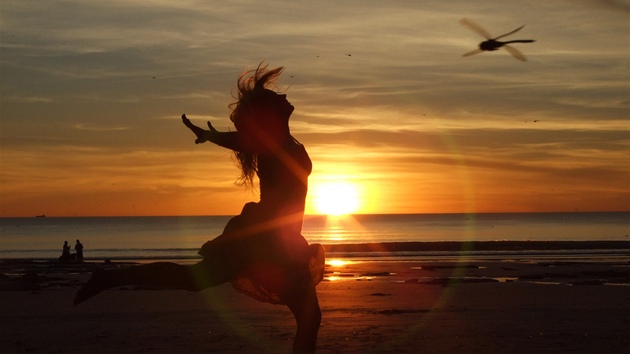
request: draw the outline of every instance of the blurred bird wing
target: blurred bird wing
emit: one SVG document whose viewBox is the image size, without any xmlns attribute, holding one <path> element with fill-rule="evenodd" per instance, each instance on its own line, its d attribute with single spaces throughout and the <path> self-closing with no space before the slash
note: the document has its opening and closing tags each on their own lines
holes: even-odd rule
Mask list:
<svg viewBox="0 0 630 354">
<path fill-rule="evenodd" d="M 485 50 L 479 49 L 475 49 L 475 50 L 468 52 L 462 55 L 464 57 L 472 56 L 473 55 L 478 54 L 484 51 Z"/>
<path fill-rule="evenodd" d="M 459 21 L 459 23 L 467 27 L 487 39 L 491 39 L 492 37 L 489 32 L 487 32 L 484 28 L 477 24 L 473 21 L 467 18 L 464 18 Z"/>
<path fill-rule="evenodd" d="M 527 61 L 527 59 L 524 54 L 517 49 L 509 45 L 504 45 L 503 48 L 504 48 L 513 56 L 518 59 L 522 61 Z"/>
</svg>

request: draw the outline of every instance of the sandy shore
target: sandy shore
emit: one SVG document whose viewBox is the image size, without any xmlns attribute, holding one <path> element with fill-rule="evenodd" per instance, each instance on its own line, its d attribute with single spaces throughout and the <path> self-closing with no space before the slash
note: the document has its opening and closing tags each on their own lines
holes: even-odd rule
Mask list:
<svg viewBox="0 0 630 354">
<path fill-rule="evenodd" d="M 318 353 L 625 353 L 630 345 L 630 263 L 627 256 L 601 259 L 492 259 L 411 261 L 402 262 L 389 260 L 356 262 L 327 267 L 327 278 L 317 287 L 324 318 L 318 342 Z M 196 293 L 166 290 L 121 288 L 108 291 L 77 307 L 71 304 L 77 288 L 86 281 L 92 268 L 101 264 L 66 265 L 62 266 L 53 263 L 4 261 L 0 265 L 0 273 L 4 274 L 0 282 L 0 353 L 40 352 L 45 353 L 208 353 L 289 353 L 295 328 L 293 317 L 286 307 L 261 303 L 240 294 L 227 285 Z"/>
</svg>

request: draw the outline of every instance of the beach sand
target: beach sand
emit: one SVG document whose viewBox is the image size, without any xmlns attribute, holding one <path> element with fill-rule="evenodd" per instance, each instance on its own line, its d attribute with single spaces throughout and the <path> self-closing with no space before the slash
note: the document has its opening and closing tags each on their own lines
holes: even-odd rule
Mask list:
<svg viewBox="0 0 630 354">
<path fill-rule="evenodd" d="M 354 262 L 334 267 L 328 265 L 326 279 L 317 288 L 323 315 L 316 353 L 626 353 L 630 345 L 630 265 L 628 257 L 607 259 L 494 259 L 410 261 L 389 260 Z M 53 263 L 2 261 L 0 271 L 5 275 L 0 281 L 0 352 L 5 353 L 203 353 L 290 353 L 295 328 L 294 319 L 285 306 L 262 303 L 238 293 L 229 284 L 196 293 L 172 290 L 120 288 L 107 291 L 76 307 L 71 303 L 76 291 L 88 278 L 94 263 L 62 266 Z"/>
</svg>

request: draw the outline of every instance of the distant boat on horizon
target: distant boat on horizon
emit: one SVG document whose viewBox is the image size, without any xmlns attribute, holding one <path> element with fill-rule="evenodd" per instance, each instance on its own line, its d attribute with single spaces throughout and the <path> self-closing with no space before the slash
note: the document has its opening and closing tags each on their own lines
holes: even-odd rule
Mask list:
<svg viewBox="0 0 630 354">
<path fill-rule="evenodd" d="M 43 218 L 47 216 L 44 214 L 40 214 L 42 215 L 36 215 L 35 217 L 39 218 Z"/>
</svg>

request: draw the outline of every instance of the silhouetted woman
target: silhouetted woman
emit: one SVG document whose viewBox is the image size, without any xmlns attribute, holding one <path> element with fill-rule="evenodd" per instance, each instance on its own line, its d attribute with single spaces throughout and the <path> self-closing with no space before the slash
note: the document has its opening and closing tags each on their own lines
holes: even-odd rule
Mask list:
<svg viewBox="0 0 630 354">
<path fill-rule="evenodd" d="M 59 258 L 59 262 L 61 262 L 66 263 L 64 262 L 69 262 L 71 258 L 70 249 L 71 249 L 69 243 L 68 245 L 68 241 L 64 241 L 63 247 L 62 250 L 62 254 Z"/>
<path fill-rule="evenodd" d="M 239 215 L 230 220 L 221 235 L 203 245 L 199 253 L 204 259 L 193 266 L 166 262 L 159 262 L 121 269 L 97 271 L 77 294 L 74 303 L 78 304 L 106 289 L 126 285 L 147 285 L 196 291 L 231 281 L 236 289 L 259 300 L 288 306 L 296 318 L 297 330 L 292 351 L 303 353 L 314 352 L 321 316 L 315 287 L 323 277 L 324 253 L 322 245 L 309 245 L 301 233 L 309 175 L 312 168 L 311 161 L 304 147 L 290 134 L 289 120 L 294 108 L 286 99 L 286 95 L 277 93 L 269 88 L 283 71 L 282 67 L 268 70 L 266 66 L 259 66 L 256 70 L 240 75 L 238 82 L 238 100 L 233 104 L 230 118 L 237 130 L 232 132 L 219 132 L 208 122 L 209 131 L 194 125 L 183 114 L 182 121 L 196 136 L 196 144 L 208 141 L 234 151 L 241 173 L 240 182 L 249 187 L 253 187 L 254 177 L 259 176 L 260 202 L 246 204 Z"/>
</svg>

